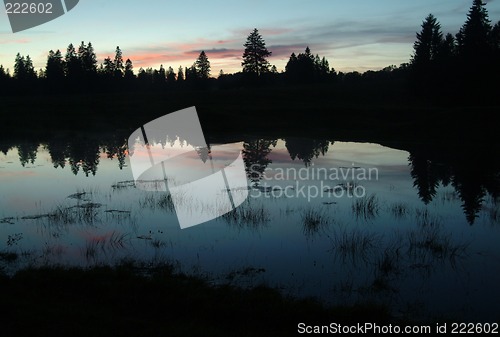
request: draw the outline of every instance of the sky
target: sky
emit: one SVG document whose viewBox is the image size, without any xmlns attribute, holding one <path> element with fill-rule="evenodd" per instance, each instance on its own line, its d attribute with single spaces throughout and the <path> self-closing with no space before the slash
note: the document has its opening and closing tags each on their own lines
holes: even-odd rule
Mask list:
<svg viewBox="0 0 500 337">
<path fill-rule="evenodd" d="M 282 71 L 292 52 L 301 53 L 309 46 L 313 54 L 326 57 L 333 68 L 338 71 L 359 71 L 376 70 L 389 66 L 408 62 L 412 53 L 416 33 L 420 30 L 422 22 L 429 13 L 433 13 L 441 24 L 443 32 L 455 34 L 466 19 L 472 0 L 274 0 L 218 0 L 206 1 L 184 0 L 119 0 L 81 0 L 75 8 L 62 16 L 42 25 L 13 34 L 5 10 L 0 10 L 0 64 L 12 71 L 16 54 L 30 55 L 36 69 L 45 67 L 48 51 L 60 49 L 64 54 L 70 42 L 77 46 L 82 42 L 93 44 L 100 65 L 107 56 L 113 58 L 117 45 L 122 50 L 124 59 L 131 58 L 135 73 L 141 67 L 158 69 L 161 64 L 166 68 L 170 66 L 176 70 L 193 64 L 201 50 L 205 51 L 211 64 L 211 75 L 216 77 L 221 69 L 226 73 L 233 73 L 241 70 L 241 58 L 246 38 L 254 28 L 258 29 L 272 54 L 268 61 Z M 486 7 L 491 21 L 496 24 L 500 19 L 500 0 L 489 0 Z"/>
</svg>

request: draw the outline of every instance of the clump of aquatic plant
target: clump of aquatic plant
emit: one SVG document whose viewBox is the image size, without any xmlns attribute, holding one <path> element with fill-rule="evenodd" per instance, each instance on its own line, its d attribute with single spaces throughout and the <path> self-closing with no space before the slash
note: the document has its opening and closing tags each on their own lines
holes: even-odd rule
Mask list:
<svg viewBox="0 0 500 337">
<path fill-rule="evenodd" d="M 359 260 L 366 262 L 373 251 L 376 247 L 376 243 L 379 239 L 377 235 L 357 228 L 352 228 L 340 227 L 339 229 L 334 231 L 332 238 L 334 251 L 337 253 L 344 262 L 348 260 L 354 263 Z"/>
<path fill-rule="evenodd" d="M 167 193 L 150 192 L 138 202 L 141 208 L 148 208 L 152 210 L 156 210 L 156 209 L 169 211 L 171 212 L 175 210 L 175 207 L 171 195 Z M 182 198 L 178 199 L 180 200 L 176 200 L 176 202 L 182 202 Z"/>
<path fill-rule="evenodd" d="M 366 220 L 374 218 L 379 213 L 380 205 L 379 201 L 375 194 L 371 194 L 370 196 L 364 196 L 360 198 L 356 198 L 351 207 L 352 211 L 357 218 L 362 218 Z"/>
<path fill-rule="evenodd" d="M 384 277 L 386 277 L 390 275 L 399 274 L 401 270 L 401 262 L 403 258 L 403 248 L 404 244 L 403 237 L 398 234 L 394 239 L 387 243 L 385 249 L 381 252 L 381 256 L 377 260 L 376 265 L 378 273 Z"/>
<path fill-rule="evenodd" d="M 426 228 L 438 228 L 442 227 L 442 220 L 438 217 L 434 215 L 433 215 L 426 209 L 416 209 L 415 214 L 416 222 L 419 227 Z"/>
<path fill-rule="evenodd" d="M 270 220 L 269 214 L 266 208 L 262 205 L 253 205 L 246 201 L 237 207 L 226 213 L 220 217 L 230 224 L 234 224 L 240 227 L 249 226 L 254 227 L 265 223 Z"/>
<path fill-rule="evenodd" d="M 390 210 L 393 215 L 397 218 L 402 218 L 408 215 L 409 213 L 408 204 L 401 202 L 396 202 L 390 206 Z"/>
<path fill-rule="evenodd" d="M 87 261 L 96 261 L 99 252 L 106 253 L 109 251 L 113 251 L 121 249 L 126 248 L 127 244 L 127 240 L 129 235 L 124 233 L 120 233 L 116 231 L 112 231 L 103 235 L 94 237 L 86 242 L 85 246 L 83 250 L 83 255 Z"/>
<path fill-rule="evenodd" d="M 18 242 L 23 239 L 23 234 L 21 233 L 16 233 L 14 234 L 8 235 L 7 244 L 7 246 L 17 245 Z"/>
<path fill-rule="evenodd" d="M 411 256 L 417 256 L 442 260 L 443 259 L 448 258 L 454 267 L 456 263 L 457 259 L 465 257 L 467 248 L 470 245 L 466 242 L 454 242 L 451 233 L 444 231 L 440 222 L 432 217 L 426 217 L 423 222 L 420 223 L 417 229 L 408 231 L 408 251 Z"/>
<path fill-rule="evenodd" d="M 307 208 L 302 212 L 301 216 L 303 227 L 304 234 L 307 236 L 310 236 L 318 233 L 321 229 L 327 228 L 329 221 L 329 217 L 322 211 L 317 209 L 311 208 Z"/>
<path fill-rule="evenodd" d="M 166 244 L 166 243 L 158 239 L 153 239 L 149 241 L 152 247 L 156 248 L 157 249 L 164 247 Z"/>
</svg>

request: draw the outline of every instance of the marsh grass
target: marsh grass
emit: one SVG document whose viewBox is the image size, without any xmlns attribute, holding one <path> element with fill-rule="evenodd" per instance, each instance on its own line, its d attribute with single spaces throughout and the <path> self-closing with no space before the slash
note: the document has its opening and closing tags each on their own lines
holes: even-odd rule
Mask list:
<svg viewBox="0 0 500 337">
<path fill-rule="evenodd" d="M 47 215 L 50 222 L 57 223 L 69 224 L 72 223 L 82 223 L 91 224 L 95 223 L 98 219 L 99 210 L 97 210 L 103 206 L 99 203 L 87 202 L 79 205 L 67 207 L 61 206 L 57 206 L 55 210 Z"/>
<path fill-rule="evenodd" d="M 374 218 L 378 215 L 380 208 L 380 202 L 375 194 L 370 194 L 372 195 L 362 197 L 360 198 L 356 198 L 351 207 L 352 212 L 353 212 L 357 219 L 361 218 L 365 220 L 369 220 Z"/>
<path fill-rule="evenodd" d="M 100 253 L 107 255 L 108 252 L 113 252 L 118 250 L 127 248 L 129 241 L 129 235 L 124 233 L 120 233 L 116 231 L 112 231 L 103 235 L 94 237 L 91 239 L 86 241 L 85 246 L 82 250 L 82 254 L 87 262 L 96 262 Z"/>
<path fill-rule="evenodd" d="M 241 204 L 237 207 L 222 215 L 220 218 L 227 222 L 229 224 L 234 225 L 240 228 L 251 228 L 255 229 L 259 228 L 263 225 L 270 221 L 270 217 L 269 213 L 265 207 L 261 204 L 257 205 L 253 205 L 247 200 Z"/>
<path fill-rule="evenodd" d="M 444 231 L 442 224 L 438 218 L 430 216 L 426 213 L 419 221 L 417 228 L 409 231 L 407 235 L 408 244 L 407 244 L 409 256 L 427 260 L 427 264 L 435 259 L 442 260 L 448 259 L 453 267 L 456 267 L 458 260 L 465 258 L 467 255 L 467 249 L 471 242 L 458 241 L 453 239 L 452 233 Z"/>
<path fill-rule="evenodd" d="M 395 218 L 400 219 L 405 217 L 409 215 L 410 213 L 408 204 L 403 202 L 395 202 L 397 203 L 393 203 L 390 207 L 390 211 L 393 215 Z"/>
<path fill-rule="evenodd" d="M 153 239 L 149 241 L 151 246 L 154 248 L 159 249 L 167 245 L 166 244 L 166 243 L 158 239 Z"/>
<path fill-rule="evenodd" d="M 301 212 L 301 218 L 303 226 L 303 231 L 305 236 L 308 237 L 318 234 L 321 230 L 325 230 L 328 226 L 330 220 L 328 215 L 326 214 L 324 210 L 320 210 L 310 207 L 306 209 Z"/>
<path fill-rule="evenodd" d="M 393 284 L 403 272 L 404 267 L 402 265 L 403 259 L 401 242 L 396 241 L 387 246 L 381 253 L 379 257 L 375 259 L 374 279 L 367 289 L 368 291 L 372 291 L 376 293 L 381 292 L 397 293 L 397 289 L 393 285 Z"/>
<path fill-rule="evenodd" d="M 171 212 L 175 211 L 174 203 L 170 194 L 165 192 L 147 192 L 145 196 L 140 200 L 139 199 L 139 204 L 141 208 L 147 208 L 151 210 L 162 210 L 166 211 Z M 182 202 L 182 198 L 180 201 Z"/>
<path fill-rule="evenodd" d="M 379 242 L 381 238 L 377 235 L 357 228 L 349 229 L 343 226 L 336 230 L 335 229 L 333 235 L 331 238 L 333 242 L 333 249 L 344 263 L 349 262 L 356 264 L 356 262 L 361 261 L 366 263 L 369 262 L 371 256 L 377 246 L 377 242 Z"/>
<path fill-rule="evenodd" d="M 402 253 L 402 246 L 396 245 L 392 245 L 394 246 L 389 246 L 385 248 L 381 255 L 378 259 L 376 263 L 376 267 L 378 272 L 385 277 L 392 275 L 396 275 L 400 273 L 402 268 L 401 266 L 401 262 L 403 258 Z"/>
<path fill-rule="evenodd" d="M 442 218 L 436 215 L 430 213 L 428 209 L 426 208 L 417 208 L 415 211 L 415 220 L 417 227 L 422 228 L 441 228 L 443 224 Z"/>
</svg>

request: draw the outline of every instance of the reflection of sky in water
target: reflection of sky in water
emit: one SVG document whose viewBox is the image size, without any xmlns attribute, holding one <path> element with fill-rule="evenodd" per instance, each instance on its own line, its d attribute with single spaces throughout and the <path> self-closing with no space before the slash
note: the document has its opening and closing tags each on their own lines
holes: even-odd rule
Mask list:
<svg viewBox="0 0 500 337">
<path fill-rule="evenodd" d="M 273 197 L 274 193 L 254 189 L 250 191 L 251 197 L 239 208 L 244 211 L 236 221 L 221 218 L 182 231 L 173 212 L 160 206 L 164 194 L 138 190 L 124 183 L 120 188 L 111 186 L 134 179 L 127 159 L 124 169 L 119 170 L 116 158 L 111 160 L 101 153 L 96 175 L 73 174 L 68 166 L 55 169 L 47 151 L 40 147 L 35 162 L 21 166 L 16 148 L 10 150 L 6 155 L 0 154 L 0 215 L 0 248 L 18 252 L 41 251 L 42 259 L 86 265 L 97 262 L 111 262 L 126 256 L 147 260 L 164 258 L 179 262 L 183 271 L 206 273 L 217 282 L 232 282 L 243 285 L 265 282 L 295 295 L 317 296 L 328 302 L 347 303 L 370 299 L 389 304 L 401 311 L 420 308 L 455 316 L 497 319 L 499 310 L 500 250 L 498 243 L 500 227 L 488 217 L 488 209 L 495 206 L 487 199 L 474 226 L 468 224 L 452 187 L 440 186 L 433 201 L 426 206 L 418 197 L 411 178 L 407 152 L 395 150 L 373 144 L 334 142 L 324 156 L 320 155 L 307 170 L 349 168 L 378 169 L 378 179 L 356 182 L 378 200 L 378 213 L 373 217 L 357 217 L 351 208 L 357 199 L 344 196 L 336 198 L 325 192 L 309 201 L 292 193 L 301 187 L 321 186 L 322 180 L 281 179 L 263 179 L 260 186 L 280 187 L 295 186 L 290 197 Z M 76 223 L 65 223 L 47 218 L 25 219 L 21 217 L 50 213 L 57 209 L 71 209 L 89 202 L 101 204 L 90 218 L 81 217 Z M 268 157 L 273 161 L 267 168 L 267 178 L 281 170 L 306 169 L 300 159 L 291 160 L 283 141 L 279 141 Z M 440 245 L 410 250 L 407 245 L 417 234 L 426 213 L 429 223 L 438 224 L 436 231 L 426 229 Z M 373 239 L 369 248 L 350 247 L 341 239 L 349 233 L 359 233 Z M 306 227 L 304 217 L 309 210 L 328 219 L 325 224 Z M 80 200 L 66 197 L 82 191 L 89 192 Z M 189 168 L 197 156 L 181 158 Z M 225 145 L 234 150 L 241 150 L 244 144 Z M 404 214 L 397 216 L 396 205 L 403 206 Z M 459 249 L 461 243 L 470 243 L 465 251 Z M 344 181 L 322 181 L 333 186 Z M 250 271 L 240 272 L 248 267 L 256 268 Z"/>
</svg>

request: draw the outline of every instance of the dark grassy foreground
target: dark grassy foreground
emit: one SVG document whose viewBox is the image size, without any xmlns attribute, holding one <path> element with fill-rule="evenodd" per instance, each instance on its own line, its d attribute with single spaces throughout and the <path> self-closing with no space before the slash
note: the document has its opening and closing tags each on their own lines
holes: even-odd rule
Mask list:
<svg viewBox="0 0 500 337">
<path fill-rule="evenodd" d="M 297 323 L 311 324 L 382 322 L 395 323 L 385 309 L 375 306 L 327 308 L 312 300 L 298 300 L 283 297 L 275 290 L 263 286 L 248 290 L 227 286 L 215 287 L 198 278 L 173 273 L 171 266 L 163 266 L 148 270 L 147 276 L 134 263 L 126 263 L 116 267 L 94 267 L 86 270 L 74 268 L 50 267 L 22 270 L 11 278 L 4 276 L 0 278 L 0 311 L 2 336 L 287 336 L 297 334 Z"/>
</svg>

